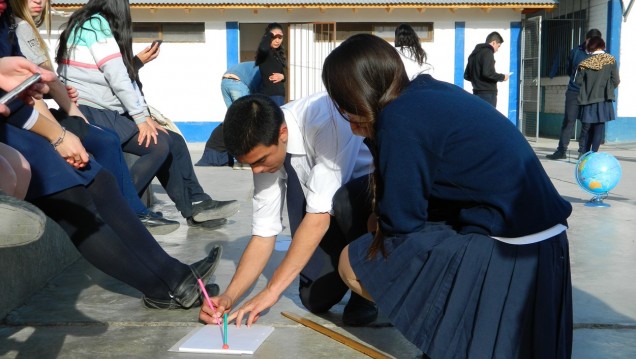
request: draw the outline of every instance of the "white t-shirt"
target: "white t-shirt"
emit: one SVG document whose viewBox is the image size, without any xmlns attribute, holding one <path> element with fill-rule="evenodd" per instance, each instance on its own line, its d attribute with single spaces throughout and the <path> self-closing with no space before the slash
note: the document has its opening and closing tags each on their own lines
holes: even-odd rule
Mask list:
<svg viewBox="0 0 636 359">
<path fill-rule="evenodd" d="M 362 137 L 353 135 L 349 124 L 339 113 L 325 91 L 288 103 L 282 107 L 288 129 L 287 153 L 292 155 L 291 164 L 297 174 L 304 191 L 307 204 L 306 209 L 307 213 L 332 213 L 332 198 L 336 191 L 350 180 L 371 173 L 373 169 L 372 157 Z M 282 231 L 282 213 L 286 190 L 287 175 L 284 168 L 274 173 L 262 173 L 254 174 L 254 186 L 252 234 L 265 237 L 275 236 Z"/>
<path fill-rule="evenodd" d="M 32 28 L 25 20 L 15 17 L 15 20 L 17 24 L 16 31 L 16 35 L 21 52 L 28 60 L 38 65 L 40 65 L 48 60 L 45 52 L 42 48 Z"/>
<path fill-rule="evenodd" d="M 399 54 L 404 64 L 406 72 L 410 80 L 412 80 L 419 75 L 423 73 L 430 73 L 431 67 L 428 63 L 419 64 L 412 55 L 409 49 L 397 48 Z"/>
</svg>

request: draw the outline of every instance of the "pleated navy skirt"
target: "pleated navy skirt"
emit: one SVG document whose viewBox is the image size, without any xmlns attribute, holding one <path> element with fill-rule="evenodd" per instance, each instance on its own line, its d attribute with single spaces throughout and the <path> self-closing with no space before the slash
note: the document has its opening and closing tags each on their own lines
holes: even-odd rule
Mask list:
<svg viewBox="0 0 636 359">
<path fill-rule="evenodd" d="M 542 242 L 520 246 L 507 244 L 483 235 L 473 234 L 461 235 L 445 224 L 431 223 L 422 232 L 385 238 L 386 258 L 379 254 L 373 260 L 368 260 L 368 249 L 372 239 L 371 235 L 364 236 L 349 245 L 350 260 L 355 273 L 377 304 L 379 309 L 407 339 L 416 345 L 432 359 L 454 358 L 570 358 L 572 342 L 572 303 L 568 240 L 565 232 Z"/>
<path fill-rule="evenodd" d="M 18 150 L 26 159 L 29 163 L 31 168 L 31 179 L 26 197 L 29 201 L 58 192 L 76 186 L 85 186 L 91 183 L 96 175 L 102 168 L 91 156 L 89 163 L 83 168 L 78 170 L 69 165 L 45 138 L 29 131 L 6 124 L 0 124 L 0 141 Z"/>
<path fill-rule="evenodd" d="M 583 123 L 602 123 L 610 121 L 615 119 L 615 114 L 613 105 L 613 101 L 607 101 L 580 106 L 580 115 L 579 117 Z"/>
</svg>

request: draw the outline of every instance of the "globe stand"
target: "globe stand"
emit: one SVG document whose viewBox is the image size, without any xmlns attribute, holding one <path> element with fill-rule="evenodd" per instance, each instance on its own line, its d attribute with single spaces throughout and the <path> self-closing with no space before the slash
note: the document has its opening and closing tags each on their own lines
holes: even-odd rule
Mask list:
<svg viewBox="0 0 636 359">
<path fill-rule="evenodd" d="M 603 200 L 608 197 L 608 196 L 609 195 L 607 193 L 596 195 L 591 199 L 585 203 L 585 206 L 590 207 L 603 207 L 601 208 L 611 207 L 611 205 L 604 203 Z"/>
</svg>

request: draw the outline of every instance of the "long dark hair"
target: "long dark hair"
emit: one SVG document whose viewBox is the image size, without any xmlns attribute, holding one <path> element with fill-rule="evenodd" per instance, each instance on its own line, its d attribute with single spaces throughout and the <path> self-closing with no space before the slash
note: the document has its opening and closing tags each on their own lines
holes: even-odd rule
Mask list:
<svg viewBox="0 0 636 359">
<path fill-rule="evenodd" d="M 137 80 L 137 74 L 133 65 L 132 36 L 132 23 L 129 2 L 128 0 L 90 0 L 81 8 L 73 13 L 63 27 L 64 29 L 60 36 L 58 49 L 55 60 L 59 64 L 68 57 L 69 53 L 68 43 L 70 35 L 75 30 L 74 37 L 80 36 L 81 31 L 94 31 L 82 26 L 85 22 L 90 21 L 92 16 L 97 14 L 101 15 L 106 19 L 114 37 L 118 45 L 129 76 L 132 81 Z"/>
<path fill-rule="evenodd" d="M 276 50 L 270 47 L 265 51 L 259 47 L 259 48 L 255 57 L 255 67 L 265 61 L 270 51 L 272 52 L 274 57 L 284 68 L 287 67 L 287 62 L 285 54 L 285 49 L 282 43 Z M 278 29 L 284 32 L 282 26 L 278 23 L 269 23 L 264 32 L 264 36 L 269 36 L 271 30 Z M 271 44 L 271 37 L 270 42 Z"/>
<path fill-rule="evenodd" d="M 426 62 L 427 58 L 426 52 L 422 47 L 418 36 L 414 29 L 409 24 L 399 24 L 395 30 L 395 47 L 400 49 L 407 56 L 413 57 L 420 66 Z"/>
<path fill-rule="evenodd" d="M 363 120 L 358 124 L 367 128 L 369 135 L 366 142 L 374 158 L 375 170 L 373 177 L 371 189 L 374 196 L 374 213 L 378 215 L 376 202 L 382 195 L 383 190 L 382 183 L 378 170 L 379 166 L 375 138 L 375 129 L 378 116 L 385 106 L 395 99 L 409 85 L 409 79 L 404 68 L 402 60 L 394 47 L 384 40 L 374 35 L 366 34 L 358 34 L 350 37 L 328 55 L 323 65 L 322 80 L 327 91 L 341 113 L 346 113 L 358 116 Z M 383 233 L 378 225 L 373 243 L 369 249 L 369 258 L 374 257 L 379 250 L 385 256 Z"/>
</svg>

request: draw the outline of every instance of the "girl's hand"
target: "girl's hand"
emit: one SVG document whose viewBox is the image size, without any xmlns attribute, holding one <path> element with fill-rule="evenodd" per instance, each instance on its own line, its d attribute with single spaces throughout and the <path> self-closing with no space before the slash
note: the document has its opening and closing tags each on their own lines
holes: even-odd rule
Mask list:
<svg viewBox="0 0 636 359">
<path fill-rule="evenodd" d="M 147 121 L 155 130 L 158 130 L 163 132 L 168 135 L 168 131 L 162 126 L 153 119 L 150 116 L 149 118 L 148 116 Z"/>
<path fill-rule="evenodd" d="M 68 131 L 65 132 L 63 139 L 54 149 L 72 166 L 77 169 L 85 167 L 89 161 L 89 157 L 87 152 L 78 137 L 72 133 Z"/>
<path fill-rule="evenodd" d="M 284 75 L 280 73 L 271 73 L 273 74 L 269 76 L 269 80 L 274 83 L 278 83 L 284 80 Z"/>
<path fill-rule="evenodd" d="M 157 145 L 157 138 L 158 132 L 154 126 L 153 121 L 150 117 L 146 117 L 146 122 L 138 124 L 139 133 L 138 140 L 138 144 L 142 145 L 145 141 L 145 147 L 149 147 L 151 140 Z"/>
<path fill-rule="evenodd" d="M 75 87 L 69 85 L 65 85 L 68 95 L 68 96 L 71 100 L 73 103 L 77 104 L 78 99 L 79 97 L 79 93 Z"/>
</svg>

